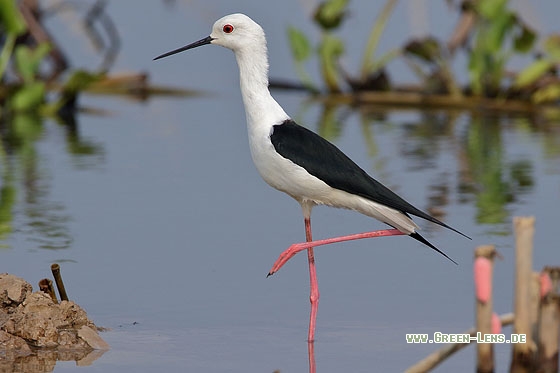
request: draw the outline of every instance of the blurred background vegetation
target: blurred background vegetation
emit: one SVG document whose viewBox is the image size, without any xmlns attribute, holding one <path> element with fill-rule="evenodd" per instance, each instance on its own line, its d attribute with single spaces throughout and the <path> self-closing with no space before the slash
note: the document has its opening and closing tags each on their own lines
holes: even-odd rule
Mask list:
<svg viewBox="0 0 560 373">
<path fill-rule="evenodd" d="M 349 93 L 364 91 L 399 93 L 414 93 L 423 95 L 423 102 L 443 107 L 448 103 L 461 106 L 480 105 L 483 99 L 495 98 L 499 101 L 487 102 L 490 107 L 509 99 L 509 104 L 500 107 L 527 108 L 526 104 L 548 104 L 557 105 L 560 98 L 560 79 L 558 75 L 558 67 L 560 63 L 560 34 L 538 35 L 522 16 L 510 8 L 509 0 L 459 1 L 446 0 L 448 6 L 458 14 L 458 21 L 453 33 L 445 40 L 435 36 L 413 39 L 380 56 L 375 53 L 386 23 L 391 22 L 391 14 L 398 0 L 387 0 L 382 10 L 372 22 L 371 30 L 364 47 L 361 68 L 354 74 L 344 71 L 339 62 L 345 52 L 345 41 L 337 36 L 337 30 L 350 17 L 350 0 L 328 0 L 319 3 L 311 20 L 320 31 L 320 39 L 315 46 L 311 38 L 294 26 L 288 27 L 288 38 L 297 72 L 303 85 L 312 92 Z M 397 58 L 403 58 L 420 80 L 420 85 L 401 87 L 394 85 L 386 67 Z M 458 82 L 457 75 L 451 68 L 452 61 L 459 52 L 465 53 L 468 61 L 468 83 L 462 87 Z M 508 71 L 508 62 L 517 55 L 532 55 L 532 62 L 519 71 Z M 322 82 L 313 82 L 304 66 L 313 58 L 320 66 Z M 385 99 L 401 100 L 398 95 L 384 95 Z M 427 99 L 426 94 L 436 95 L 433 100 Z M 362 96 L 375 101 L 375 95 Z M 445 100 L 438 99 L 442 96 L 447 96 Z"/>
<path fill-rule="evenodd" d="M 142 102 L 151 95 L 189 96 L 193 93 L 187 90 L 149 85 L 146 72 L 137 72 L 122 74 L 110 74 L 111 67 L 119 51 L 120 43 L 118 29 L 106 10 L 107 0 L 49 2 L 48 7 L 41 7 L 45 3 L 37 0 L 1 0 L 0 8 L 0 138 L 0 241 L 14 231 L 13 212 L 20 192 L 19 200 L 25 203 L 24 211 L 29 220 L 27 227 L 40 247 L 52 249 L 70 247 L 71 237 L 65 226 L 69 218 L 64 212 L 64 206 L 48 199 L 48 177 L 40 171 L 37 149 L 37 143 L 45 134 L 44 119 L 52 120 L 64 128 L 66 135 L 66 150 L 75 157 L 99 156 L 103 154 L 103 146 L 81 138 L 77 121 L 77 114 L 108 115 L 103 109 L 78 106 L 78 97 L 83 93 L 120 96 Z M 99 67 L 87 69 L 72 68 L 68 56 L 71 52 L 62 48 L 50 34 L 44 24 L 47 19 L 69 13 L 78 15 L 86 40 L 101 57 Z"/>
<path fill-rule="evenodd" d="M 454 31 L 444 39 L 440 36 L 413 38 L 380 55 L 378 45 L 399 0 L 386 0 L 379 14 L 372 16 L 370 32 L 365 39 L 358 71 L 346 71 L 340 62 L 345 56 L 347 41 L 339 37 L 339 30 L 356 11 L 349 0 L 328 0 L 317 3 L 308 20 L 319 32 L 309 36 L 294 24 L 286 28 L 286 37 L 299 81 L 271 80 L 272 88 L 294 88 L 310 93 L 301 105 L 300 116 L 310 107 L 318 105 L 321 109 L 317 126 L 320 134 L 333 141 L 343 132 L 345 117 L 357 112 L 361 119 L 363 136 L 372 157 L 379 155 L 372 124 L 386 121 L 386 110 L 391 108 L 449 110 L 440 116 L 425 111 L 416 127 L 405 135 L 416 140 L 408 155 L 427 161 L 439 135 L 445 134 L 461 146 L 457 149 L 462 191 L 473 199 L 477 207 L 477 222 L 484 224 L 502 223 L 508 219 L 507 207 L 517 196 L 533 186 L 533 164 L 530 160 L 509 162 L 504 155 L 506 144 L 502 138 L 502 124 L 512 118 L 516 127 L 549 133 L 543 146 L 548 157 L 559 158 L 558 126 L 560 95 L 560 33 L 541 35 L 514 10 L 508 0 L 461 1 L 441 0 L 458 15 Z M 103 145 L 82 139 L 77 124 L 77 113 L 107 115 L 103 109 L 80 106 L 78 102 L 81 93 L 115 95 L 142 101 L 153 95 L 189 96 L 195 92 L 189 90 L 151 85 L 145 72 L 114 74 L 111 69 L 121 43 L 117 25 L 107 13 L 107 0 L 50 2 L 46 9 L 39 0 L 1 0 L 0 5 L 0 166 L 0 240 L 13 232 L 13 211 L 18 197 L 28 205 L 25 210 L 31 221 L 30 228 L 46 238 L 44 247 L 68 247 L 72 237 L 65 229 L 66 217 L 63 206 L 48 200 L 48 183 L 39 170 L 36 143 L 44 134 L 46 117 L 64 128 L 66 135 L 66 150 L 75 157 L 103 156 Z M 50 36 L 45 20 L 67 12 L 78 14 L 88 44 L 101 55 L 99 66 L 86 69 L 72 68 L 68 56 L 72 54 Z M 396 85 L 387 67 L 398 59 L 404 61 L 418 79 L 418 84 Z M 454 139 L 453 128 L 458 117 L 457 109 L 471 111 L 472 119 L 464 138 Z M 451 186 L 435 185 L 429 208 L 436 216 Z M 529 56 L 527 65 L 516 71 L 510 70 L 509 61 L 519 55 Z M 467 71 L 453 71 L 453 61 L 461 53 L 467 58 Z M 316 64 L 319 74 L 311 75 L 312 64 Z M 494 115 L 491 119 L 481 113 L 483 109 Z M 457 76 L 469 78 L 463 83 Z"/>
<path fill-rule="evenodd" d="M 560 97 L 560 79 L 557 72 L 560 61 L 560 34 L 538 35 L 522 16 L 511 9 L 508 0 L 462 1 L 446 0 L 447 5 L 458 13 L 458 21 L 454 31 L 446 40 L 433 36 L 410 40 L 379 56 L 376 49 L 398 0 L 387 0 L 381 11 L 372 21 L 371 29 L 364 46 L 359 71 L 353 73 L 345 71 L 339 62 L 345 55 L 345 42 L 337 34 L 337 30 L 348 20 L 350 12 L 350 0 L 328 0 L 318 3 L 311 20 L 321 33 L 317 42 L 295 26 L 288 26 L 287 36 L 296 69 L 303 87 L 314 93 L 328 93 L 385 92 L 397 95 L 385 96 L 385 100 L 402 101 L 397 94 L 422 94 L 423 102 L 441 106 L 450 103 L 454 105 L 480 105 L 480 99 L 497 98 L 490 106 L 510 100 L 507 107 L 527 108 L 524 104 L 557 104 Z M 1 35 L 0 70 L 1 81 L 0 90 L 1 113 L 3 117 L 16 112 L 37 112 L 41 114 L 65 118 L 76 109 L 76 98 L 81 91 L 142 95 L 154 93 L 185 93 L 148 86 L 145 73 L 109 77 L 108 72 L 119 48 L 120 42 L 117 28 L 105 10 L 107 1 L 101 0 L 87 4 L 80 2 L 62 2 L 43 10 L 38 0 L 5 0 L 0 3 L 0 31 Z M 100 66 L 93 70 L 75 70 L 70 67 L 64 50 L 50 36 L 42 21 L 68 11 L 81 12 L 83 25 L 90 42 L 104 56 Z M 419 79 L 420 85 L 405 87 L 394 85 L 386 67 L 397 58 L 404 59 Z M 468 61 L 468 83 L 462 87 L 451 67 L 453 59 L 460 52 L 466 53 Z M 519 71 L 508 71 L 508 62 L 518 53 L 532 56 L 533 61 Z M 319 64 L 322 82 L 313 81 L 305 66 L 313 59 Z M 372 99 L 377 96 L 363 95 L 362 100 Z"/>
</svg>

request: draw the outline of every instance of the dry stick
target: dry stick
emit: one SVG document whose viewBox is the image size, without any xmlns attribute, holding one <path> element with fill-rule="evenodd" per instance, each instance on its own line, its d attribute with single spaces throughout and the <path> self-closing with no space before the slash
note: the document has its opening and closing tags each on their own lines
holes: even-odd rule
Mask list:
<svg viewBox="0 0 560 373">
<path fill-rule="evenodd" d="M 51 265 L 51 270 L 55 279 L 56 284 L 62 301 L 67 301 L 69 300 L 64 286 L 60 272 L 60 268 L 59 264 L 55 263 Z"/>
<path fill-rule="evenodd" d="M 559 371 L 559 367 L 558 363 L 559 359 L 560 323 L 560 267 L 545 267 L 542 274 L 549 276 L 552 284 L 552 288 L 548 293 L 544 294 L 541 302 L 539 326 L 539 337 L 538 344 L 539 348 L 538 367 L 540 372 L 550 373 Z"/>
<path fill-rule="evenodd" d="M 516 263 L 514 305 L 515 320 L 514 322 L 513 333 L 526 335 L 526 342 L 513 344 L 512 352 L 513 350 L 510 372 L 527 372 L 534 371 L 534 354 L 536 347 L 532 339 L 531 329 L 530 310 L 529 304 L 531 293 L 530 287 L 532 275 L 532 258 L 534 229 L 535 217 L 514 217 L 513 222 L 516 239 Z"/>
<path fill-rule="evenodd" d="M 47 80 L 55 80 L 61 73 L 67 69 L 68 63 L 66 58 L 57 44 L 40 22 L 40 15 L 38 3 L 36 0 L 26 0 L 19 3 L 19 8 L 28 28 L 28 32 L 38 45 L 43 42 L 49 43 L 52 49 L 49 53 L 50 56 L 53 60 L 53 71 Z"/>
<path fill-rule="evenodd" d="M 474 11 L 468 10 L 467 11 L 463 11 L 461 17 L 455 27 L 452 34 L 447 43 L 447 47 L 450 55 L 453 55 L 456 49 L 466 43 L 474 27 L 476 19 L 476 15 Z"/>
<path fill-rule="evenodd" d="M 52 280 L 45 278 L 41 280 L 40 280 L 38 284 L 40 290 L 50 296 L 54 303 L 58 303 L 58 300 L 55 293 Z"/>
<path fill-rule="evenodd" d="M 469 343 L 456 343 L 452 344 L 449 344 L 429 355 L 425 358 L 407 369 L 404 373 L 419 373 L 426 372 L 434 368 L 454 353 L 469 345 Z M 500 315 L 500 319 L 502 326 L 506 326 L 512 324 L 515 316 L 511 313 Z M 461 334 L 468 334 L 472 337 L 477 337 L 477 329 L 474 327 Z"/>
<path fill-rule="evenodd" d="M 477 331 L 481 333 L 482 337 L 492 333 L 492 315 L 493 311 L 492 290 L 492 281 L 493 265 L 494 259 L 497 253 L 494 245 L 484 245 L 476 248 L 475 253 L 475 258 L 474 269 L 476 293 L 476 325 Z M 477 372 L 481 373 L 494 372 L 494 355 L 492 343 L 477 343 Z"/>
</svg>

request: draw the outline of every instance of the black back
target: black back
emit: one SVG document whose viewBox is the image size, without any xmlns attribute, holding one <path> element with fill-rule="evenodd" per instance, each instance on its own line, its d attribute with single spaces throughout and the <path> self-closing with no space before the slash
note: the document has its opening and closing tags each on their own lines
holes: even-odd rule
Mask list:
<svg viewBox="0 0 560 373">
<path fill-rule="evenodd" d="M 469 237 L 415 207 L 370 176 L 334 145 L 315 133 L 297 124 L 291 120 L 287 120 L 281 124 L 273 126 L 273 131 L 270 137 L 275 150 L 282 156 L 302 167 L 310 174 L 320 179 L 331 187 L 348 192 L 387 206 L 399 211 L 417 216 L 452 230 L 468 238 Z"/>
</svg>

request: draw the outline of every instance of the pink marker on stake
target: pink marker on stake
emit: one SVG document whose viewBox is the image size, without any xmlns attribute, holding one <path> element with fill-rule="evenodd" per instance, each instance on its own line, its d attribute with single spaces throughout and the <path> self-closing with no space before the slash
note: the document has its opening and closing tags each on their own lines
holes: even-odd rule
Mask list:
<svg viewBox="0 0 560 373">
<path fill-rule="evenodd" d="M 490 298 L 492 289 L 492 263 L 490 259 L 483 257 L 477 257 L 474 262 L 474 273 L 475 291 L 477 300 L 483 303 L 487 303 Z"/>
</svg>

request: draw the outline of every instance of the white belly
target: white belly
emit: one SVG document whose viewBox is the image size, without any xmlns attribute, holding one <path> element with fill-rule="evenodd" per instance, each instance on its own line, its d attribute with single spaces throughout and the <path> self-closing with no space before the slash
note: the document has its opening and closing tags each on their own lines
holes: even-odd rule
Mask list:
<svg viewBox="0 0 560 373">
<path fill-rule="evenodd" d="M 291 196 L 302 204 L 306 203 L 321 204 L 339 208 L 351 209 L 386 223 L 407 234 L 415 232 L 418 227 L 409 217 L 399 211 L 359 196 L 341 190 L 335 189 L 316 177 L 310 174 L 303 168 L 278 154 L 268 137 L 265 141 L 250 141 L 252 158 L 262 178 L 271 186 Z"/>
<path fill-rule="evenodd" d="M 288 194 L 300 202 L 303 200 L 314 200 L 319 203 L 329 193 L 332 188 L 319 179 L 311 175 L 303 168 L 278 154 L 275 150 L 268 137 L 266 141 L 260 142 L 261 146 L 251 146 L 251 152 L 254 163 L 261 176 L 268 184 L 277 189 Z"/>
</svg>

